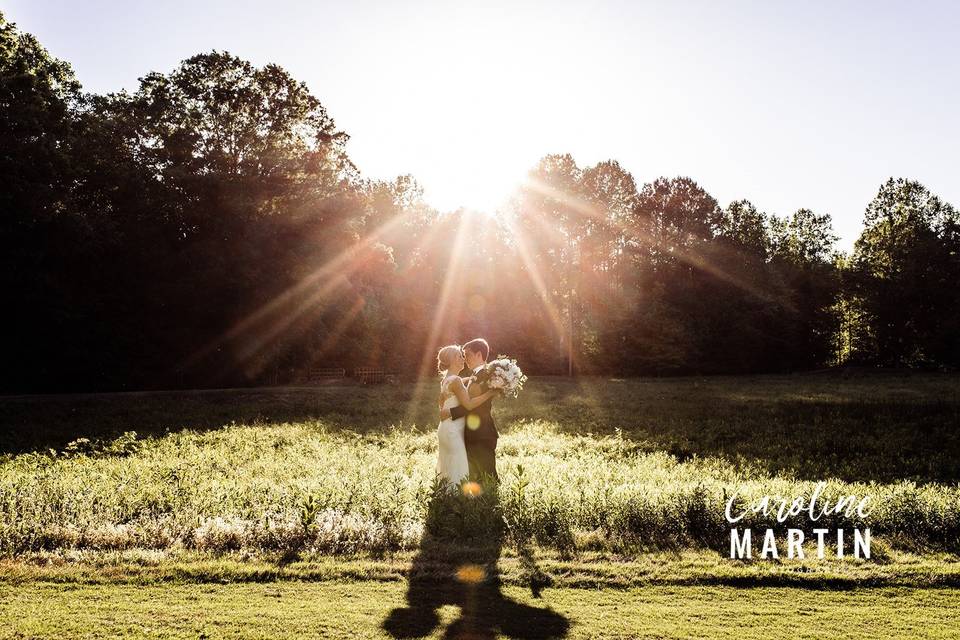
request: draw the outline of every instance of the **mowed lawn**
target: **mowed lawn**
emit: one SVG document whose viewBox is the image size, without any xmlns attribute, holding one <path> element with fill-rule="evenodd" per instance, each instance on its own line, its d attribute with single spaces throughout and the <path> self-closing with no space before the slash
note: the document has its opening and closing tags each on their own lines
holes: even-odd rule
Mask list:
<svg viewBox="0 0 960 640">
<path fill-rule="evenodd" d="M 499 637 L 530 638 L 556 637 L 583 638 L 947 638 L 960 636 L 960 591 L 953 589 L 878 588 L 849 591 L 831 591 L 782 588 L 688 587 L 650 587 L 631 589 L 549 589 L 537 600 L 522 588 L 504 588 L 503 597 L 512 602 L 506 614 L 522 606 L 526 614 L 497 615 L 503 608 L 480 599 L 470 609 L 448 604 L 438 608 L 437 622 L 422 637 Z M 0 638 L 265 638 L 392 638 L 383 626 L 393 609 L 405 607 L 405 585 L 399 582 L 347 582 L 249 584 L 85 585 L 38 583 L 0 587 Z"/>
<path fill-rule="evenodd" d="M 428 493 L 435 445 L 435 383 L 48 397 L 0 399 L 0 637 L 333 637 L 803 638 L 960 637 L 960 433 L 960 376 L 926 374 L 831 374 L 665 379 L 532 379 L 520 399 L 497 403 L 504 482 L 499 504 L 510 521 L 505 537 L 491 548 L 468 511 L 457 511 L 457 525 L 432 538 L 425 531 L 430 507 L 444 507 Z M 805 492 L 820 478 L 835 492 L 873 492 L 876 560 L 731 563 L 724 558 L 723 494 L 738 486 L 752 494 Z M 462 567 L 449 550 L 469 538 L 484 562 L 499 562 L 500 583 L 437 579 Z M 418 561 L 425 582 L 411 584 Z"/>
</svg>

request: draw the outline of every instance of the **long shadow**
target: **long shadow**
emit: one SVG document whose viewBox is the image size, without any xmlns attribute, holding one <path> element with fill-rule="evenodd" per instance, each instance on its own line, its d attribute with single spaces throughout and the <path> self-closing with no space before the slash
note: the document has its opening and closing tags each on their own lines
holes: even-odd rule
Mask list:
<svg viewBox="0 0 960 640">
<path fill-rule="evenodd" d="M 485 483 L 479 495 L 474 490 L 467 497 L 438 489 L 434 491 L 429 505 L 425 530 L 418 552 L 409 570 L 406 606 L 394 609 L 382 623 L 382 628 L 395 638 L 410 638 L 428 636 L 441 626 L 440 608 L 446 605 L 460 607 L 459 617 L 444 629 L 443 638 L 493 639 L 500 635 L 521 639 L 564 638 L 569 630 L 569 620 L 551 609 L 534 607 L 516 601 L 504 595 L 497 565 L 503 546 L 505 533 L 500 516 L 498 496 L 494 485 Z M 531 585 L 534 595 L 539 595 L 537 588 Z"/>
</svg>

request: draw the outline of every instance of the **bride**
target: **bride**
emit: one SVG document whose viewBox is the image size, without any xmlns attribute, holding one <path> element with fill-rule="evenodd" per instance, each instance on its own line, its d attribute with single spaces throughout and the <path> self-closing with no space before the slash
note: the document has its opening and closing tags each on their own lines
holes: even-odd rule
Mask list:
<svg viewBox="0 0 960 640">
<path fill-rule="evenodd" d="M 448 409 L 458 406 L 462 406 L 469 411 L 482 404 L 498 392 L 494 390 L 490 390 L 476 397 L 471 398 L 463 381 L 455 372 L 461 371 L 465 362 L 461 347 L 457 345 L 448 345 L 439 350 L 438 357 L 438 369 L 442 377 L 440 384 L 442 407 Z M 457 486 L 469 473 L 468 462 L 464 440 L 465 417 L 456 419 L 448 418 L 440 423 L 438 429 L 439 450 L 437 472 L 451 488 Z"/>
</svg>

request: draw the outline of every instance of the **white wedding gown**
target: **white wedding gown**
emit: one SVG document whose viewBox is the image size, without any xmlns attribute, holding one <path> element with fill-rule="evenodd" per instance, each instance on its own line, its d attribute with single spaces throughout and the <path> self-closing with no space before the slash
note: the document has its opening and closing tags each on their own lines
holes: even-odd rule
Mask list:
<svg viewBox="0 0 960 640">
<path fill-rule="evenodd" d="M 437 473 L 446 480 L 449 486 L 456 487 L 468 474 L 468 463 L 464 440 L 465 418 L 455 419 L 449 418 L 440 422 L 438 429 L 438 436 L 439 450 L 437 468 Z M 459 405 L 459 401 L 455 395 L 451 394 L 444 402 L 443 406 L 446 410 Z M 447 376 L 441 384 L 441 393 L 448 393 L 449 383 L 458 376 Z"/>
</svg>

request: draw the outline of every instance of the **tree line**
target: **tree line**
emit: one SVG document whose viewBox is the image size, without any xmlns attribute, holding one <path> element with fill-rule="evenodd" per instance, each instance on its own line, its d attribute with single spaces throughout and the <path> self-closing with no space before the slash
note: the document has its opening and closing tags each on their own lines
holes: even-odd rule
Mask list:
<svg viewBox="0 0 960 640">
<path fill-rule="evenodd" d="M 745 199 L 724 206 L 689 177 L 662 177 L 641 185 L 615 160 L 581 168 L 569 154 L 544 156 L 503 210 L 492 216 L 467 210 L 440 212 L 427 205 L 413 176 L 376 181 L 364 177 L 346 154 L 347 137 L 308 88 L 277 65 L 259 67 L 223 51 L 192 56 L 170 73 L 148 73 L 135 91 L 98 95 L 84 92 L 69 66 L 0 15 L 0 246 L 8 342 L 1 388 L 6 391 L 211 386 L 296 382 L 314 367 L 381 366 L 410 377 L 428 373 L 430 359 L 441 344 L 484 335 L 498 352 L 519 356 L 530 374 L 566 373 L 570 357 L 577 372 L 615 374 L 746 373 L 813 369 L 843 364 L 952 368 L 960 363 L 960 298 L 955 294 L 960 268 L 957 210 L 914 180 L 889 178 L 865 209 L 863 230 L 850 254 L 837 252 L 829 214 L 801 209 L 787 216 L 767 215 Z"/>
</svg>

